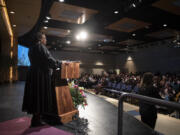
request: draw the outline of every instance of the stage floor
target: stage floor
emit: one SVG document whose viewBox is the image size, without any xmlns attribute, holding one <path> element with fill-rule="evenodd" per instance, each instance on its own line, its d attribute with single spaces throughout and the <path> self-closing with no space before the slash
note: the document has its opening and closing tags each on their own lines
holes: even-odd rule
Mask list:
<svg viewBox="0 0 180 135">
<path fill-rule="evenodd" d="M 80 119 L 69 123 L 64 125 L 59 125 L 53 126 L 59 129 L 61 129 L 77 135 L 117 135 L 117 119 L 118 113 L 117 115 L 118 110 L 117 107 L 106 101 L 102 98 L 99 97 L 88 93 L 86 93 L 87 97 L 88 105 L 85 109 L 81 108 L 79 108 L 80 114 Z M 24 88 L 24 82 L 19 82 L 17 83 L 1 85 L 0 88 L 0 123 L 10 120 L 26 116 L 31 117 L 31 116 L 26 114 L 21 111 L 21 107 L 23 98 Z M 124 112 L 124 116 L 123 135 L 151 135 L 152 130 L 144 125 L 132 116 L 127 113 Z"/>
</svg>

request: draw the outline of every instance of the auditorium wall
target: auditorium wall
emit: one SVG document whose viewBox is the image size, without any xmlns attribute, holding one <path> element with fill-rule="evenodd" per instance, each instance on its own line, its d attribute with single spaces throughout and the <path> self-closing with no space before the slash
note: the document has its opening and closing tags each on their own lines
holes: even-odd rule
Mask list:
<svg viewBox="0 0 180 135">
<path fill-rule="evenodd" d="M 116 68 L 120 68 L 122 70 L 120 71 L 131 72 L 147 72 L 145 71 L 160 72 L 164 73 L 167 72 L 176 72 L 180 71 L 180 48 L 174 48 L 173 49 L 172 44 L 170 44 L 168 40 L 167 42 L 159 42 L 153 43 L 154 45 L 150 47 L 146 48 L 137 49 L 136 51 L 132 53 L 128 53 L 120 54 L 116 57 Z M 128 59 L 129 57 L 133 58 L 129 60 Z"/>
<path fill-rule="evenodd" d="M 121 53 L 117 55 L 96 54 L 73 52 L 52 51 L 52 55 L 57 58 L 61 60 L 80 60 L 82 64 L 81 65 L 80 72 L 86 72 L 91 73 L 100 74 L 104 71 L 111 70 L 120 70 L 120 72 L 144 72 L 148 71 L 155 72 L 163 72 L 161 73 L 170 72 L 176 72 L 180 71 L 180 48 L 173 48 L 169 41 L 160 41 L 153 43 L 153 46 L 151 46 L 137 49 L 132 53 Z M 148 44 L 144 45 L 145 46 Z"/>
<path fill-rule="evenodd" d="M 100 74 L 104 71 L 110 70 L 115 68 L 116 61 L 115 60 L 116 56 L 114 55 L 97 54 L 93 54 L 81 52 L 67 52 L 57 51 L 53 51 L 51 52 L 54 57 L 58 59 L 63 60 L 79 61 L 81 62 L 80 69 L 80 73 L 85 72 L 89 73 Z"/>
<path fill-rule="evenodd" d="M 0 84 L 2 83 L 16 81 L 17 79 L 17 40 L 15 39 L 18 39 L 14 36 L 13 32 L 11 34 L 10 30 L 14 31 L 12 29 L 8 24 L 9 20 L 7 19 L 6 19 L 4 10 L 0 9 Z"/>
</svg>

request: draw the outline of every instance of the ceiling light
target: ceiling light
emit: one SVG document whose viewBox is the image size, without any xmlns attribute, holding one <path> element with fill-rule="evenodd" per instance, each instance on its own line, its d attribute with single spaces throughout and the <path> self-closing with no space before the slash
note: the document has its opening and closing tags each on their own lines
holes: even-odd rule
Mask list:
<svg viewBox="0 0 180 135">
<path fill-rule="evenodd" d="M 118 14 L 120 12 L 118 11 L 114 11 L 114 14 Z"/>
<path fill-rule="evenodd" d="M 85 40 L 86 40 L 88 35 L 86 31 L 81 31 L 80 33 L 76 35 L 76 39 L 78 40 L 82 40 L 80 41 Z"/>
<path fill-rule="evenodd" d="M 130 55 L 127 59 L 127 61 L 132 61 L 132 57 Z"/>
<path fill-rule="evenodd" d="M 79 40 L 80 40 L 80 36 L 78 35 L 76 35 L 76 39 Z"/>
<path fill-rule="evenodd" d="M 46 16 L 46 19 L 48 20 L 52 19 L 48 16 Z"/>
<path fill-rule="evenodd" d="M 135 32 L 134 34 L 133 32 L 132 36 L 136 36 Z"/>
<path fill-rule="evenodd" d="M 163 27 L 167 27 L 167 24 L 163 24 Z"/>
<path fill-rule="evenodd" d="M 15 12 L 14 11 L 10 11 L 11 14 L 15 14 Z"/>
<path fill-rule="evenodd" d="M 69 41 L 66 41 L 67 44 L 71 44 L 71 41 L 67 40 Z"/>
<path fill-rule="evenodd" d="M 111 42 L 113 40 L 109 39 L 104 39 L 104 42 L 108 43 L 106 42 Z"/>
<path fill-rule="evenodd" d="M 176 43 L 177 41 L 178 40 L 173 40 L 173 43 Z"/>
<path fill-rule="evenodd" d="M 48 20 L 45 20 L 44 23 L 48 23 Z"/>
<path fill-rule="evenodd" d="M 149 26 L 145 26 L 146 29 L 149 29 Z"/>
<path fill-rule="evenodd" d="M 59 0 L 59 2 L 64 2 L 64 0 Z"/>
<path fill-rule="evenodd" d="M 14 27 L 16 27 L 15 23 L 13 26 Z"/>
<path fill-rule="evenodd" d="M 44 29 L 47 29 L 49 27 L 44 26 Z"/>
<path fill-rule="evenodd" d="M 83 30 L 80 34 L 80 36 L 82 39 L 83 40 L 87 38 L 87 33 L 84 31 Z"/>
<path fill-rule="evenodd" d="M 133 2 L 132 6 L 135 8 L 136 6 Z"/>
<path fill-rule="evenodd" d="M 70 33 L 72 31 L 68 30 L 67 32 Z"/>
</svg>

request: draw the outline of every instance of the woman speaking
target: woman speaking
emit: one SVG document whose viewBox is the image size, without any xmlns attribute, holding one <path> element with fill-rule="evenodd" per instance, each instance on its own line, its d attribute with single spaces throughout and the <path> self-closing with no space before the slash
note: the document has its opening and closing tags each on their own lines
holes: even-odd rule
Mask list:
<svg viewBox="0 0 180 135">
<path fill-rule="evenodd" d="M 37 33 L 35 43 L 34 45 L 30 47 L 28 55 L 29 56 L 30 64 L 31 64 L 28 72 L 27 75 L 25 86 L 24 96 L 23 100 L 22 111 L 24 111 L 28 113 L 33 115 L 31 122 L 31 127 L 39 126 L 43 125 L 42 124 L 40 120 L 40 116 L 44 114 L 44 113 L 51 112 L 53 108 L 52 101 L 53 101 L 52 97 L 51 76 L 51 69 L 59 68 L 61 66 L 61 62 L 60 62 L 52 57 L 52 56 L 46 47 L 46 38 L 45 34 L 41 33 Z"/>
</svg>

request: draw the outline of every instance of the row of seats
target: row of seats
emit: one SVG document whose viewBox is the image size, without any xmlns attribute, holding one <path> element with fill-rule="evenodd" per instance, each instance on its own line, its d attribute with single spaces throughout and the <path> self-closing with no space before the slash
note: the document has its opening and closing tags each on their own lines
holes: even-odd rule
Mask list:
<svg viewBox="0 0 180 135">
<path fill-rule="evenodd" d="M 138 93 L 139 89 L 137 86 L 135 86 L 133 87 L 132 85 L 123 83 L 121 82 L 115 83 L 117 82 L 112 82 L 108 81 L 107 85 L 104 89 L 104 90 L 109 91 L 115 92 L 115 91 L 119 92 L 117 91 L 131 92 Z"/>
</svg>

